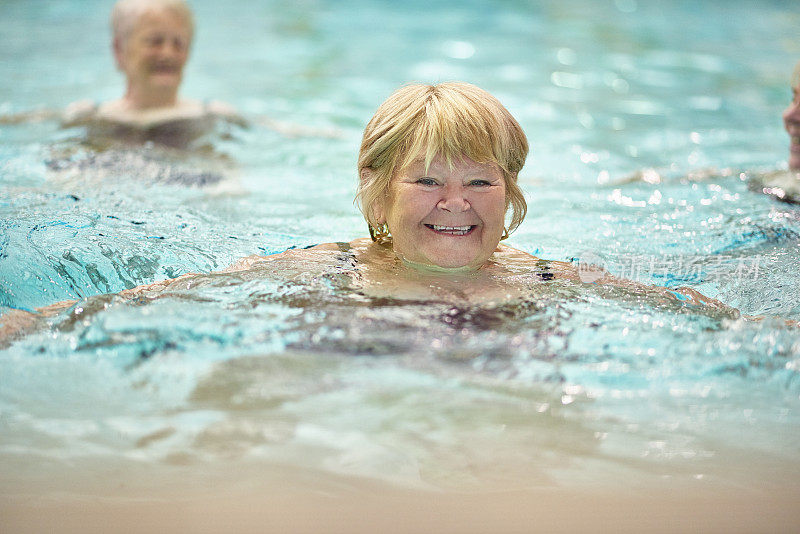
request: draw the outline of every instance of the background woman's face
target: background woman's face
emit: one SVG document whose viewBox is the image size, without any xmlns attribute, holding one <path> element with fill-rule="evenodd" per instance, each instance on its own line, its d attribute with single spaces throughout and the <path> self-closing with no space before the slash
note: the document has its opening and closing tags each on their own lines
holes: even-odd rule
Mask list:
<svg viewBox="0 0 800 534">
<path fill-rule="evenodd" d="M 143 89 L 160 89 L 169 88 L 177 90 L 181 82 L 183 69 L 188 57 L 191 35 L 191 29 L 183 18 L 168 10 L 146 11 L 139 19 L 133 31 L 123 46 L 119 58 L 121 67 L 125 73 L 129 82 Z"/>
</svg>

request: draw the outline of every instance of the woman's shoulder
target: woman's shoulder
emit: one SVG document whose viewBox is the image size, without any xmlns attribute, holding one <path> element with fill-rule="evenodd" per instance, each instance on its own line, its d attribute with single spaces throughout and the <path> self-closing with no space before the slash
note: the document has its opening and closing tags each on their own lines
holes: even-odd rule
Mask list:
<svg viewBox="0 0 800 534">
<path fill-rule="evenodd" d="M 61 122 L 64 127 L 70 127 L 85 124 L 93 119 L 98 110 L 98 103 L 92 100 L 86 99 L 70 103 L 64 110 L 61 118 Z"/>
<path fill-rule="evenodd" d="M 293 266 L 308 271 L 325 271 L 336 264 L 344 256 L 354 259 L 362 253 L 369 239 L 359 239 L 349 242 L 333 242 L 301 247 L 293 247 L 278 253 L 267 255 L 253 255 L 238 260 L 224 271 L 229 272 L 241 271 L 271 266 L 279 264 L 284 268 Z"/>
<path fill-rule="evenodd" d="M 165 123 L 189 119 L 201 119 L 207 116 L 205 106 L 203 102 L 191 99 L 182 99 L 173 106 L 148 109 L 131 109 L 130 105 L 123 99 L 104 102 L 97 106 L 94 118 L 102 121 L 123 124 L 144 129 Z"/>
<path fill-rule="evenodd" d="M 143 132 L 158 131 L 166 129 L 169 133 L 176 129 L 192 131 L 199 130 L 203 132 L 209 131 L 218 120 L 246 127 L 248 122 L 240 116 L 232 106 L 220 101 L 203 101 L 192 99 L 181 99 L 173 106 L 148 109 L 133 109 L 124 98 L 98 103 L 91 100 L 83 100 L 72 103 L 61 113 L 61 122 L 63 127 L 84 126 L 99 128 L 102 133 L 111 128 L 116 132 Z"/>
<path fill-rule="evenodd" d="M 523 262 L 538 261 L 539 259 L 531 254 L 522 250 L 500 243 L 494 253 L 494 258 L 500 259 L 513 260 Z"/>
<path fill-rule="evenodd" d="M 510 246 L 501 244 L 496 250 L 494 255 L 496 259 L 510 261 L 520 264 L 527 264 L 540 266 L 546 264 L 553 268 L 564 269 L 572 267 L 570 263 L 552 260 L 543 259 L 527 252 Z"/>
<path fill-rule="evenodd" d="M 284 255 L 297 257 L 306 256 L 318 256 L 322 253 L 329 252 L 350 252 L 357 253 L 362 252 L 373 243 L 369 238 L 359 238 L 349 242 L 329 242 L 303 247 L 293 247 L 279 254 Z"/>
<path fill-rule="evenodd" d="M 759 173 L 752 176 L 748 184 L 751 190 L 761 192 L 782 201 L 791 203 L 800 204 L 800 170 L 779 170 L 770 172 Z"/>
<path fill-rule="evenodd" d="M 576 280 L 579 278 L 579 271 L 575 264 L 567 262 L 540 258 L 522 250 L 506 245 L 499 245 L 495 253 L 495 260 L 500 264 L 513 270 L 523 269 L 527 272 L 528 271 L 547 274 L 548 279 L 556 278 Z"/>
<path fill-rule="evenodd" d="M 204 111 L 208 116 L 244 127 L 250 126 L 248 122 L 242 115 L 241 116 L 235 107 L 223 101 L 216 100 L 212 100 L 204 103 Z"/>
</svg>

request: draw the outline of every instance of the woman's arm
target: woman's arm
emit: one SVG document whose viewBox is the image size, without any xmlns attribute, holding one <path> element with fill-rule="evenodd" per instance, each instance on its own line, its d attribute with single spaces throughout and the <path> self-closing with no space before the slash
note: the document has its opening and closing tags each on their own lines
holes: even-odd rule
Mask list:
<svg viewBox="0 0 800 534">
<path fill-rule="evenodd" d="M 569 279 L 580 283 L 593 285 L 604 291 L 618 293 L 621 289 L 627 296 L 644 297 L 658 301 L 664 304 L 698 306 L 705 310 L 713 310 L 732 319 L 737 319 L 741 317 L 741 313 L 736 309 L 718 300 L 706 296 L 692 288 L 684 286 L 672 289 L 661 286 L 650 285 L 628 279 L 615 277 L 601 267 L 594 265 L 576 264 L 553 261 L 549 263 L 557 277 Z"/>
<path fill-rule="evenodd" d="M 206 104 L 206 111 L 212 115 L 218 118 L 241 127 L 246 128 L 250 128 L 250 122 L 238 113 L 238 111 L 231 105 L 225 102 L 216 100 L 212 100 Z"/>
<path fill-rule="evenodd" d="M 81 303 L 81 300 L 66 300 L 39 308 L 37 308 L 32 312 L 17 309 L 0 316 L 0 348 L 5 348 L 13 341 L 22 337 L 42 327 L 47 319 Z M 121 291 L 114 296 L 126 300 L 132 300 L 142 298 L 154 298 L 175 283 L 198 276 L 197 273 L 189 273 L 178 277 L 156 282 Z M 78 305 L 75 310 L 79 315 L 82 311 Z"/>
<path fill-rule="evenodd" d="M 74 305 L 79 301 L 71 300 L 63 301 L 37 309 L 33 312 L 29 312 L 24 310 L 13 310 L 5 314 L 0 316 L 0 349 L 8 347 L 12 341 L 22 337 L 28 333 L 39 328 L 46 319 L 59 313 Z"/>
<path fill-rule="evenodd" d="M 338 139 L 343 137 L 343 132 L 336 128 L 327 128 L 311 127 L 275 120 L 269 117 L 263 115 L 259 115 L 254 119 L 255 123 L 268 128 L 285 136 L 290 138 L 301 137 L 316 137 Z"/>
<path fill-rule="evenodd" d="M 111 296 L 125 301 L 138 300 L 148 300 L 156 298 L 168 290 L 184 290 L 192 288 L 194 278 L 200 283 L 206 277 L 249 270 L 268 263 L 281 260 L 288 261 L 284 267 L 291 266 L 298 255 L 302 255 L 309 250 L 338 250 L 335 244 L 322 244 L 306 249 L 291 249 L 281 253 L 267 256 L 255 255 L 242 258 L 222 271 L 212 272 L 204 275 L 199 273 L 188 273 L 175 278 L 167 279 L 123 290 Z M 67 300 L 36 309 L 32 312 L 24 310 L 13 310 L 0 316 L 0 348 L 6 347 L 12 342 L 43 326 L 47 319 L 77 305 L 75 311 L 78 315 L 82 312 L 80 300 Z M 292 274 L 282 268 L 281 273 L 289 278 Z M 99 295 L 91 298 L 102 297 Z"/>
<path fill-rule="evenodd" d="M 38 109 L 36 110 L 0 115 L 0 124 L 11 125 L 26 123 L 42 122 L 48 120 L 60 119 L 62 112 L 58 110 L 46 109 Z"/>
<path fill-rule="evenodd" d="M 747 321 L 760 322 L 768 318 L 764 316 L 751 316 L 742 314 L 739 310 L 720 301 L 707 296 L 690 287 L 684 286 L 673 289 L 664 287 L 645 284 L 627 279 L 615 277 L 599 266 L 577 266 L 573 264 L 562 262 L 549 262 L 555 265 L 559 276 L 590 284 L 595 284 L 613 291 L 621 289 L 630 295 L 643 295 L 651 298 L 655 298 L 666 304 L 696 306 L 699 311 L 712 311 L 730 319 L 741 319 Z M 800 327 L 800 322 L 791 319 L 777 318 L 788 326 L 793 327 Z"/>
</svg>

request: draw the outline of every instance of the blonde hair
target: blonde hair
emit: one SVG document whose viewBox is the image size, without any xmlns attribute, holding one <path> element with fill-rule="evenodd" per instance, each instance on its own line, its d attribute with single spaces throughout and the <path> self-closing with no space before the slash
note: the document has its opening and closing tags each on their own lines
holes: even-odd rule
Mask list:
<svg viewBox="0 0 800 534">
<path fill-rule="evenodd" d="M 398 89 L 383 102 L 365 128 L 358 158 L 359 186 L 356 201 L 370 227 L 370 232 L 374 239 L 383 233 L 376 231 L 384 225 L 376 219 L 375 204 L 384 202 L 387 196 L 390 182 L 395 173 L 407 166 L 424 153 L 426 169 L 438 154 L 452 166 L 454 160 L 465 156 L 479 163 L 496 163 L 503 172 L 506 188 L 506 209 L 512 207 L 512 217 L 504 238 L 520 225 L 526 215 L 527 207 L 523 194 L 517 183 L 517 174 L 523 167 L 528 151 L 528 143 L 522 128 L 505 107 L 489 93 L 473 85 L 462 82 L 449 82 L 435 85 L 411 84 Z"/>
<path fill-rule="evenodd" d="M 800 62 L 798 62 L 795 67 L 791 79 L 791 88 L 800 88 Z"/>
<path fill-rule="evenodd" d="M 124 46 L 134 29 L 141 16 L 149 10 L 169 10 L 176 14 L 184 20 L 189 28 L 191 37 L 194 32 L 194 24 L 192 12 L 184 0 L 118 0 L 112 9 L 110 21 L 112 32 L 112 39 L 119 41 L 120 45 Z"/>
</svg>

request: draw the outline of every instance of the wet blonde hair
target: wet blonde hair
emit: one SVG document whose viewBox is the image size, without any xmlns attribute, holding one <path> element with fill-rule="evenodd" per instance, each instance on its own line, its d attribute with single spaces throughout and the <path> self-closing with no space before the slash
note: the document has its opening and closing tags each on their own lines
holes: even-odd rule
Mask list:
<svg viewBox="0 0 800 534">
<path fill-rule="evenodd" d="M 528 143 L 522 128 L 503 105 L 489 93 L 473 85 L 462 82 L 449 82 L 435 85 L 411 84 L 398 89 L 383 102 L 365 128 L 358 159 L 359 185 L 356 201 L 370 227 L 370 232 L 375 240 L 375 231 L 384 225 L 376 216 L 376 206 L 386 201 L 390 182 L 395 173 L 409 165 L 423 154 L 427 169 L 434 157 L 440 154 L 452 167 L 453 161 L 465 156 L 479 163 L 495 163 L 502 169 L 506 188 L 506 209 L 512 207 L 512 216 L 504 238 L 520 225 L 526 215 L 527 207 L 523 194 L 517 183 L 517 174 L 523 167 L 528 151 Z"/>
<path fill-rule="evenodd" d="M 194 24 L 192 12 L 184 0 L 119 0 L 113 7 L 110 18 L 112 33 L 112 39 L 119 42 L 124 47 L 132 33 L 140 17 L 149 10 L 168 10 L 176 14 L 184 20 L 190 31 L 190 39 L 194 32 Z"/>
</svg>

